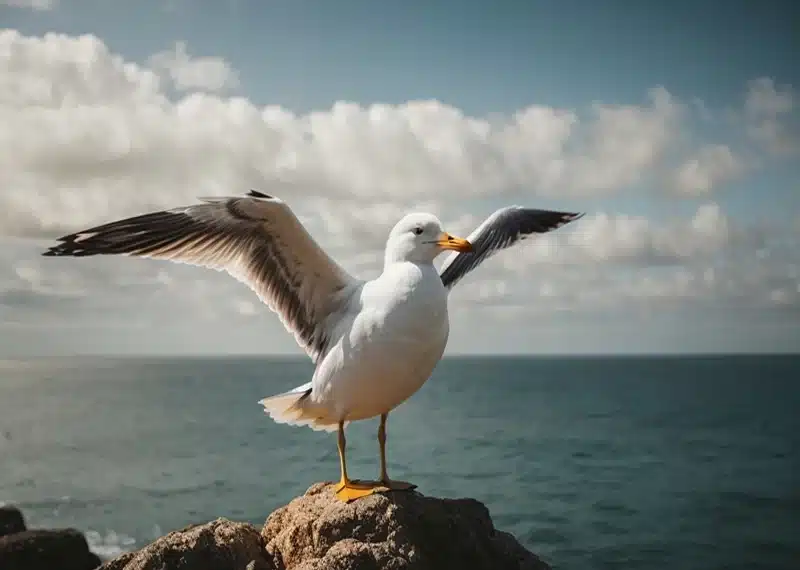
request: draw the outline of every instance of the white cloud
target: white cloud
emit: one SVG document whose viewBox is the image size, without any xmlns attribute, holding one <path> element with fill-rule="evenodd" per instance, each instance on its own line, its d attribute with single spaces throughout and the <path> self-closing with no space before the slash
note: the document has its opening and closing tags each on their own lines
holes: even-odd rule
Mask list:
<svg viewBox="0 0 800 570">
<path fill-rule="evenodd" d="M 686 262 L 711 256 L 721 251 L 730 244 L 732 233 L 728 219 L 716 203 L 701 204 L 689 220 L 673 219 L 659 224 L 645 217 L 621 214 L 595 213 L 583 218 L 573 227 L 536 237 L 520 250 L 511 250 L 498 254 L 502 264 L 508 269 L 513 270 L 543 263 L 559 265 L 596 264 L 624 264 L 643 267 Z"/>
<path fill-rule="evenodd" d="M 762 144 L 771 152 L 782 154 L 796 151 L 799 147 L 796 128 L 797 124 L 792 124 L 791 112 L 795 109 L 795 95 L 791 86 L 783 86 L 777 87 L 771 78 L 759 78 L 749 83 L 745 102 L 744 115 L 747 125 L 747 130 L 750 137 Z"/>
<path fill-rule="evenodd" d="M 568 185 L 586 191 L 613 191 L 640 181 L 650 170 L 659 165 L 678 131 L 684 110 L 663 86 L 649 91 L 650 105 L 645 107 L 629 105 L 619 106 L 596 104 L 593 109 L 595 119 L 587 128 L 578 146 L 581 151 L 570 164 L 565 165 Z"/>
<path fill-rule="evenodd" d="M 785 87 L 778 89 L 776 88 L 773 80 L 769 78 L 759 78 L 750 82 L 745 104 L 745 110 L 748 115 L 755 116 L 777 116 L 785 114 L 791 111 L 794 105 L 793 94 L 791 88 Z"/>
<path fill-rule="evenodd" d="M 195 202 L 198 195 L 240 194 L 253 186 L 285 198 L 316 237 L 354 274 L 371 276 L 380 268 L 384 237 L 401 212 L 411 209 L 436 212 L 454 233 L 468 234 L 497 204 L 520 198 L 533 205 L 546 198 L 555 207 L 572 207 L 567 198 L 596 196 L 648 184 L 663 176 L 687 198 L 700 198 L 744 172 L 744 159 L 725 143 L 685 145 L 691 110 L 663 88 L 652 89 L 643 105 L 594 104 L 587 112 L 532 105 L 503 117 L 474 117 L 439 101 L 410 101 L 399 105 L 336 103 L 331 108 L 299 115 L 279 106 L 260 107 L 246 98 L 218 93 L 239 83 L 235 70 L 221 58 L 192 58 L 182 42 L 140 64 L 112 53 L 98 37 L 56 34 L 31 38 L 7 29 L 0 36 L 0 120 L 0 294 L 0 322 L 28 322 L 33 305 L 51 302 L 37 319 L 108 323 L 107 313 L 130 326 L 166 327 L 235 317 L 237 326 L 273 326 L 281 347 L 294 346 L 275 319 L 261 319 L 262 307 L 241 284 L 214 272 L 171 264 L 128 259 L 46 260 L 37 256 L 52 236 L 127 215 Z M 746 227 L 738 226 L 716 202 L 705 202 L 681 218 L 659 219 L 609 212 L 591 212 L 579 222 L 502 253 L 461 283 L 452 301 L 498 318 L 516 318 L 529 312 L 543 314 L 732 299 L 784 308 L 800 305 L 795 253 L 757 257 Z M 794 108 L 791 91 L 764 81 L 751 84 L 745 111 L 752 136 L 771 146 L 792 138 L 783 121 Z M 741 249 L 748 263 L 725 261 Z M 215 327 L 198 327 L 198 334 L 213 334 Z"/>
<path fill-rule="evenodd" d="M 695 156 L 684 162 L 678 169 L 675 180 L 675 186 L 678 191 L 687 194 L 706 194 L 718 185 L 729 181 L 741 175 L 746 170 L 741 159 L 735 155 L 727 145 L 717 144 L 703 146 Z"/>
<path fill-rule="evenodd" d="M 661 87 L 650 90 L 646 105 L 594 104 L 588 113 L 533 105 L 503 118 L 466 116 L 460 109 L 435 101 L 411 101 L 401 105 L 335 103 L 330 109 L 299 115 L 278 106 L 258 107 L 245 98 L 198 92 L 232 86 L 239 80 L 229 64 L 218 57 L 191 58 L 184 43 L 150 58 L 148 67 L 124 60 L 96 37 L 53 34 L 32 38 L 8 29 L 0 33 L 0 61 L 11 72 L 0 78 L 0 119 L 6 127 L 0 134 L 0 184 L 11 190 L 0 196 L 0 223 L 4 233 L 14 235 L 52 235 L 108 218 L 194 201 L 197 195 L 239 193 L 252 186 L 272 189 L 301 211 L 314 212 L 312 204 L 324 205 L 324 225 L 329 229 L 359 227 L 376 244 L 397 208 L 428 207 L 453 199 L 497 197 L 516 191 L 551 197 L 611 192 L 652 180 L 675 153 L 688 109 Z M 703 146 L 671 173 L 673 184 L 687 194 L 702 194 L 742 173 L 742 161 L 724 144 Z M 752 83 L 746 105 L 748 115 L 767 123 L 791 109 L 791 94 L 764 81 Z M 160 75 L 166 72 L 186 94 L 171 100 Z"/>
<path fill-rule="evenodd" d="M 155 70 L 169 77 L 177 90 L 182 91 L 200 90 L 205 91 L 220 91 L 233 89 L 239 86 L 239 79 L 238 74 L 227 61 L 218 57 L 193 57 L 188 54 L 186 42 L 176 42 L 173 49 L 154 54 L 149 60 L 150 66 Z"/>
<path fill-rule="evenodd" d="M 19 263 L 13 267 L 13 273 L 17 278 L 19 289 L 25 290 L 44 295 L 71 296 L 79 295 L 82 292 L 74 275 L 62 272 L 44 271 L 38 266 L 28 263 Z"/>
<path fill-rule="evenodd" d="M 58 5 L 58 0 L 0 0 L 0 5 L 4 5 L 12 7 L 32 9 L 38 11 L 46 11 L 54 9 Z"/>
<path fill-rule="evenodd" d="M 235 311 L 240 315 L 247 317 L 253 316 L 257 314 L 258 309 L 255 303 L 249 300 L 245 300 L 237 299 L 234 303 Z"/>
<path fill-rule="evenodd" d="M 463 310 L 480 314 L 479 321 L 491 318 L 523 320 L 533 314 L 542 319 L 563 313 L 586 315 L 610 314 L 617 319 L 624 319 L 634 313 L 658 312 L 665 307 L 676 310 L 722 309 L 732 316 L 754 310 L 780 309 L 797 311 L 800 307 L 800 278 L 792 266 L 764 260 L 726 262 L 710 257 L 693 259 L 687 262 L 656 267 L 625 268 L 607 264 L 600 264 L 559 266 L 525 261 L 523 275 L 493 270 L 489 278 L 466 281 L 453 294 L 453 314 L 457 315 Z"/>
<path fill-rule="evenodd" d="M 778 306 L 800 308 L 800 271 L 797 250 L 800 245 L 800 231 L 790 227 L 776 236 L 775 245 L 764 245 L 754 238 L 750 226 L 736 227 L 715 202 L 701 205 L 690 217 L 669 219 L 659 222 L 643 217 L 600 213 L 588 216 L 572 228 L 537 237 L 519 248 L 502 252 L 482 266 L 480 272 L 467 277 L 453 293 L 453 305 L 473 311 L 487 311 L 483 317 L 505 319 L 535 315 L 539 318 L 564 312 L 586 314 L 609 311 L 619 316 L 634 311 L 657 311 L 661 308 L 724 307 L 733 314 L 751 308 Z"/>
<path fill-rule="evenodd" d="M 298 115 L 276 106 L 259 107 L 246 99 L 193 91 L 172 100 L 157 73 L 167 68 L 182 87 L 219 87 L 229 81 L 228 63 L 212 58 L 191 59 L 180 42 L 172 55 L 160 54 L 150 61 L 156 70 L 126 60 L 110 51 L 97 37 L 54 34 L 31 38 L 8 29 L 0 33 L 0 62 L 8 71 L 0 81 L 0 119 L 6 127 L 0 135 L 0 183 L 11 190 L 0 196 L 0 222 L 6 235 L 50 235 L 107 218 L 193 201 L 198 194 L 238 193 L 251 186 L 269 187 L 295 205 L 313 197 L 334 201 L 344 213 L 367 199 L 379 205 L 401 206 L 466 197 L 487 197 L 518 190 L 550 196 L 611 191 L 640 181 L 667 150 L 679 121 L 680 107 L 664 89 L 654 89 L 646 106 L 596 104 L 585 117 L 572 111 L 534 105 L 502 119 L 473 117 L 438 101 L 413 101 L 398 105 L 375 104 L 367 107 L 341 102 L 327 110 Z M 204 76 L 207 67 L 218 71 Z"/>
</svg>

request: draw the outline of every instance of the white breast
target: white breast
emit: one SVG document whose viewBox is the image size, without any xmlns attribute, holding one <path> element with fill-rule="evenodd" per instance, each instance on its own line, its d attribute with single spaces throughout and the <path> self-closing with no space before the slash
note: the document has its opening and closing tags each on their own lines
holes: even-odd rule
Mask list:
<svg viewBox="0 0 800 570">
<path fill-rule="evenodd" d="M 360 298 L 360 308 L 337 343 L 320 364 L 314 376 L 312 398 L 340 419 L 353 420 L 364 419 L 388 412 L 411 396 L 425 383 L 444 351 L 449 331 L 447 308 L 447 294 L 434 267 L 399 262 L 388 268 L 380 278 L 365 285 Z"/>
</svg>

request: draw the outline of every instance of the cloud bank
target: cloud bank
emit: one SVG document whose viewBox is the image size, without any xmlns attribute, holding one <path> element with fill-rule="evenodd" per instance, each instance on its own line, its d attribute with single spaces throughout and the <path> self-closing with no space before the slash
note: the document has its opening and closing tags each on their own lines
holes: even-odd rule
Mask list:
<svg viewBox="0 0 800 570">
<path fill-rule="evenodd" d="M 141 62 L 128 61 L 95 36 L 26 36 L 14 30 L 2 30 L 0 40 L 0 125 L 0 233 L 6 258 L 0 280 L 0 309 L 7 323 L 29 323 L 47 298 L 60 300 L 47 306 L 60 319 L 66 314 L 97 314 L 102 307 L 130 316 L 129 323 L 160 319 L 158 307 L 178 313 L 249 320 L 265 311 L 239 284 L 187 268 L 130 260 L 96 260 L 86 263 L 46 263 L 33 253 L 49 238 L 111 219 L 194 202 L 198 196 L 238 194 L 255 187 L 280 196 L 293 206 L 314 236 L 354 273 L 366 276 L 378 272 L 385 235 L 403 210 L 425 209 L 438 213 L 452 230 L 465 235 L 498 205 L 522 201 L 582 210 L 581 201 L 632 192 L 698 200 L 688 215 L 651 218 L 613 211 L 591 212 L 577 224 L 490 260 L 455 292 L 454 304 L 499 317 L 519 309 L 538 312 L 585 311 L 702 299 L 722 305 L 733 302 L 795 310 L 800 302 L 797 255 L 789 244 L 797 244 L 800 227 L 771 228 L 769 234 L 733 220 L 721 207 L 715 193 L 729 183 L 755 175 L 768 161 L 797 151 L 795 91 L 763 77 L 743 86 L 742 107 L 728 112 L 734 141 L 705 140 L 693 127 L 699 122 L 696 109 L 657 85 L 636 104 L 596 103 L 583 110 L 533 105 L 505 115 L 473 116 L 435 99 L 363 106 L 342 101 L 326 109 L 300 114 L 278 106 L 257 104 L 239 92 L 239 72 L 221 57 L 193 57 L 183 41 Z"/>
</svg>

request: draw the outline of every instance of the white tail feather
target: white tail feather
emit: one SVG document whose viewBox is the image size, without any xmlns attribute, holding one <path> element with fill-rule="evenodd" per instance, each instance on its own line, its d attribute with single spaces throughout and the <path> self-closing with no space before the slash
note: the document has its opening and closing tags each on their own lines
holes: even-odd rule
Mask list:
<svg viewBox="0 0 800 570">
<path fill-rule="evenodd" d="M 305 425 L 316 431 L 335 431 L 338 427 L 338 421 L 329 418 L 323 409 L 313 404 L 307 397 L 307 393 L 311 388 L 311 382 L 290 391 L 262 399 L 258 402 L 264 407 L 266 413 L 277 423 L 299 426 Z"/>
</svg>

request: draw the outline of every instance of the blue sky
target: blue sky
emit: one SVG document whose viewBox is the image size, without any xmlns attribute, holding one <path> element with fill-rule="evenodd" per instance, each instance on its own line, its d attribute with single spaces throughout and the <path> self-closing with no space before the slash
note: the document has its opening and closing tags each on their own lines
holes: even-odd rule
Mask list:
<svg viewBox="0 0 800 570">
<path fill-rule="evenodd" d="M 635 180 L 622 179 L 603 190 L 539 192 L 536 179 L 496 192 L 474 191 L 462 207 L 478 218 L 510 200 L 616 216 L 645 218 L 655 229 L 676 219 L 690 220 L 701 206 L 714 203 L 732 229 L 725 246 L 703 259 L 681 254 L 681 264 L 697 275 L 726 258 L 737 293 L 703 293 L 704 305 L 679 291 L 680 302 L 659 303 L 633 315 L 623 299 L 613 321 L 619 334 L 607 340 L 608 314 L 579 309 L 540 316 L 551 336 L 529 320 L 521 324 L 545 351 L 564 351 L 578 337 L 582 351 L 680 351 L 702 346 L 709 350 L 796 350 L 800 343 L 800 284 L 794 276 L 799 258 L 791 250 L 800 232 L 800 169 L 794 144 L 800 131 L 796 91 L 800 69 L 797 65 L 799 7 L 793 2 L 621 2 L 556 1 L 443 3 L 418 1 L 382 3 L 350 0 L 334 3 L 283 0 L 218 2 L 62 0 L 43 10 L 0 5 L 0 26 L 44 43 L 44 33 L 57 32 L 71 37 L 90 33 L 112 54 L 144 70 L 153 55 L 184 41 L 191 58 L 216 57 L 236 73 L 237 85 L 226 91 L 195 87 L 217 98 L 242 97 L 255 107 L 275 105 L 299 115 L 329 112 L 338 101 L 404 106 L 414 100 L 434 100 L 480 120 L 510 116 L 532 105 L 574 112 L 585 129 L 566 146 L 580 156 L 583 143 L 602 146 L 603 134 L 592 143 L 593 104 L 650 109 L 649 91 L 661 86 L 681 112 L 667 109 L 664 129 L 677 122 L 671 146 L 657 142 L 659 157 L 637 167 Z M 710 145 L 724 145 L 735 157 L 716 174 L 712 189 L 680 193 L 663 188 L 675 169 Z M 27 271 L 31 251 L 50 234 L 24 228 L 7 232 L 6 257 Z M 791 150 L 771 153 L 748 133 L 757 126 L 778 128 Z M 767 252 L 776 265 L 763 266 L 763 291 L 749 281 L 747 265 L 763 257 L 763 240 L 790 244 Z M 38 340 L 54 350 L 79 350 L 74 343 L 59 344 L 43 329 L 27 325 L 5 335 Z M 758 99 L 752 83 L 762 77 L 770 81 L 760 92 L 769 99 L 756 118 L 746 116 L 747 98 Z M 664 271 L 639 260 L 626 261 L 615 275 L 660 275 Z M 98 222 L 121 214 L 99 190 L 86 194 L 98 197 Z M 175 202 L 160 194 L 129 203 L 132 210 Z M 781 300 L 777 309 L 741 300 L 751 293 Z M 511 339 L 497 342 L 496 350 L 529 351 L 531 344 Z M 476 348 L 462 333 L 453 332 L 454 351 Z M 474 279 L 491 281 L 503 276 L 499 262 Z M 6 310 L 16 323 L 27 322 L 20 308 L 6 300 Z M 639 249 L 664 247 L 653 229 Z M 124 351 L 131 341 L 101 344 L 104 351 Z M 241 347 L 205 337 L 197 346 Z M 456 191 L 441 199 L 445 205 L 462 204 Z M 87 181 L 95 182 L 98 174 L 84 160 Z M 193 90 L 168 93 L 174 103 Z M 644 312 L 652 332 L 640 335 Z M 64 60 L 71 66 L 82 56 L 64 53 Z M 423 192 L 404 207 L 429 201 Z M 616 156 L 601 154 L 593 169 Z M 280 336 L 282 330 L 271 326 L 262 334 Z M 131 183 L 130 196 L 141 197 L 141 188 Z M 383 204 L 386 196 L 376 194 L 370 203 Z M 591 296 L 589 278 L 581 297 Z M 692 332 L 710 326 L 715 323 L 712 333 Z M 576 289 L 582 280 L 565 276 Z M 62 191 L 75 193 L 74 180 Z M 534 295 L 526 303 L 547 302 Z M 616 236 L 617 247 L 631 249 Z M 512 306 L 524 292 L 514 291 Z M 155 350 L 145 342 L 139 350 Z M 162 183 L 175 184 L 170 174 Z M 282 350 L 293 351 L 282 339 Z M 585 180 L 575 187 L 591 187 Z"/>
<path fill-rule="evenodd" d="M 800 48 L 800 41 L 792 31 L 800 17 L 800 7 L 789 1 L 760 3 L 757 10 L 751 1 L 733 0 L 724 4 L 683 0 L 668 3 L 620 1 L 589 2 L 577 0 L 516 2 L 426 2 L 422 0 L 382 3 L 380 10 L 368 0 L 348 0 L 332 3 L 305 0 L 162 2 L 147 0 L 134 3 L 76 0 L 44 12 L 2 8 L 4 25 L 32 35 L 54 30 L 72 34 L 91 33 L 102 37 L 111 48 L 137 61 L 181 38 L 199 55 L 218 55 L 234 63 L 242 72 L 243 91 L 260 103 L 276 103 L 298 111 L 327 107 L 337 100 L 400 102 L 421 97 L 445 100 L 471 113 L 512 111 L 533 102 L 574 108 L 595 101 L 638 102 L 647 88 L 662 84 L 679 97 L 699 97 L 712 107 L 740 104 L 744 82 L 765 75 L 795 85 L 799 73 L 794 56 Z"/>
</svg>

